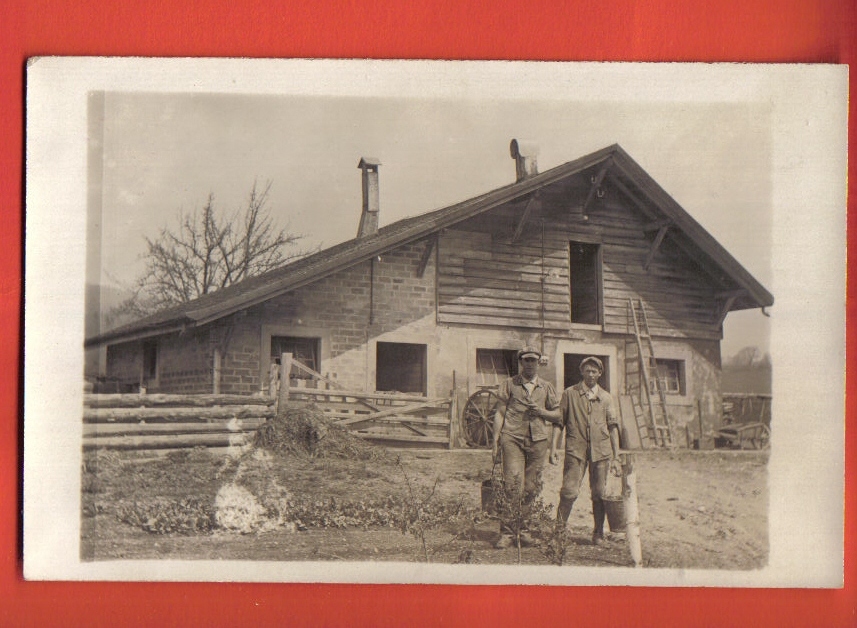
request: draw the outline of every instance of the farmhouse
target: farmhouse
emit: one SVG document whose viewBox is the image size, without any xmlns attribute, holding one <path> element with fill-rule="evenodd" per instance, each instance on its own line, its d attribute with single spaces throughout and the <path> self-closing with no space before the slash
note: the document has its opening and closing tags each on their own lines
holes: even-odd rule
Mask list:
<svg viewBox="0 0 857 628">
<path fill-rule="evenodd" d="M 400 391 L 430 397 L 453 397 L 458 416 L 470 397 L 515 369 L 514 351 L 525 344 L 539 346 L 547 360 L 540 373 L 562 389 L 578 380 L 578 362 L 586 355 L 598 355 L 605 363 L 604 387 L 622 396 L 624 420 L 651 424 L 639 437 L 655 442 L 668 436 L 680 445 L 719 426 L 721 418 L 721 340 L 724 319 L 730 311 L 772 306 L 774 298 L 617 144 L 543 172 L 538 172 L 536 147 L 512 140 L 516 181 L 463 202 L 379 228 L 379 161 L 362 158 L 363 208 L 355 238 L 266 273 L 86 340 L 86 347 L 106 347 L 106 374 L 128 392 L 143 387 L 150 392 L 258 394 L 269 390 L 272 367 L 285 352 L 347 391 Z M 668 415 L 670 433 L 658 431 Z M 299 381 L 306 372 L 295 368 L 291 376 Z"/>
</svg>

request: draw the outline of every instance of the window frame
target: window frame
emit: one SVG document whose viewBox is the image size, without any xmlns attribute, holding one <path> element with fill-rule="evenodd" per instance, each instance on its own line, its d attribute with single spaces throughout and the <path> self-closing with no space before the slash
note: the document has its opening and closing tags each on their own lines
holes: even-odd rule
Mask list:
<svg viewBox="0 0 857 628">
<path fill-rule="evenodd" d="M 475 352 L 476 367 L 475 374 L 480 380 L 480 385 L 486 385 L 497 384 L 501 381 L 518 373 L 517 356 L 517 349 L 512 349 L 489 347 L 476 347 Z M 500 358 L 506 366 L 511 367 L 505 374 L 495 371 L 481 370 L 482 361 L 480 357 L 488 357 L 489 354 L 494 354 L 494 358 Z M 487 381 L 489 377 L 493 378 L 492 382 Z M 492 365 L 496 363 L 492 358 Z"/>
<path fill-rule="evenodd" d="M 659 380 L 666 382 L 675 381 L 678 389 L 672 390 L 666 386 L 664 388 L 664 394 L 670 396 L 685 396 L 687 393 L 686 370 L 686 361 L 682 359 L 664 358 L 656 358 Z M 661 375 L 663 368 L 669 368 L 674 369 L 675 376 L 673 377 L 671 373 L 666 376 Z M 655 394 L 657 390 L 654 381 L 650 381 L 650 394 Z"/>
<path fill-rule="evenodd" d="M 314 365 L 306 365 L 317 372 L 321 373 L 322 354 L 322 338 L 315 336 L 296 336 L 288 334 L 272 334 L 269 339 L 269 343 L 270 363 L 278 363 L 277 361 L 282 355 L 282 350 L 278 355 L 274 351 L 274 345 L 275 341 L 282 341 L 291 342 L 295 344 L 302 342 L 309 344 L 314 342 Z M 312 380 L 314 378 L 309 374 L 293 366 L 289 376 L 290 379 Z M 298 359 L 298 355 L 293 351 L 292 352 L 294 359 Z"/>
</svg>

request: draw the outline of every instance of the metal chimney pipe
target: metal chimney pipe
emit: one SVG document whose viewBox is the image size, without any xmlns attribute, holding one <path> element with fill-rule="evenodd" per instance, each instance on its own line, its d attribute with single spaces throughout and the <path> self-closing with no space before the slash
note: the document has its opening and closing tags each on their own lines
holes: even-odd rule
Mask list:
<svg viewBox="0 0 857 628">
<path fill-rule="evenodd" d="M 361 238 L 375 234 L 378 230 L 379 216 L 379 187 L 378 168 L 381 164 L 379 160 L 369 157 L 362 157 L 357 167 L 362 170 L 362 186 L 363 206 L 357 236 Z"/>
<path fill-rule="evenodd" d="M 520 141 L 516 139 L 511 139 L 510 148 L 511 157 L 516 160 L 516 183 L 527 178 L 538 174 L 537 159 L 539 151 L 538 145 L 529 141 Z"/>
</svg>

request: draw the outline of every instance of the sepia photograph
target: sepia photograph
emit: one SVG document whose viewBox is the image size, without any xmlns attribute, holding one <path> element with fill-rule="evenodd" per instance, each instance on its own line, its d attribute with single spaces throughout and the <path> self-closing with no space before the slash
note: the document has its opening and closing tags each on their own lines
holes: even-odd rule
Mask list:
<svg viewBox="0 0 857 628">
<path fill-rule="evenodd" d="M 28 70 L 24 574 L 33 579 L 183 580 L 509 583 L 839 587 L 842 577 L 844 454 L 844 268 L 846 76 L 840 67 L 666 64 L 191 60 L 33 59 Z M 806 370 L 823 358 L 834 377 L 813 382 Z M 807 424 L 809 401 L 824 424 Z"/>
</svg>

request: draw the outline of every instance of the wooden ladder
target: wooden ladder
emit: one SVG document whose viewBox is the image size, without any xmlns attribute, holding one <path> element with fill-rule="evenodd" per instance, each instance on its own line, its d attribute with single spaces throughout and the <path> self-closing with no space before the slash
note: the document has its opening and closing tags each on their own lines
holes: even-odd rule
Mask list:
<svg viewBox="0 0 857 628">
<path fill-rule="evenodd" d="M 663 379 L 660 375 L 649 328 L 645 307 L 641 299 L 635 306 L 634 299 L 628 298 L 630 315 L 633 325 L 637 355 L 637 370 L 627 373 L 630 379 L 637 378 L 636 385 L 628 388 L 636 388 L 643 411 L 636 417 L 641 440 L 644 445 L 649 444 L 660 447 L 674 447 L 675 440 L 668 414 Z"/>
</svg>

